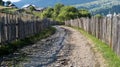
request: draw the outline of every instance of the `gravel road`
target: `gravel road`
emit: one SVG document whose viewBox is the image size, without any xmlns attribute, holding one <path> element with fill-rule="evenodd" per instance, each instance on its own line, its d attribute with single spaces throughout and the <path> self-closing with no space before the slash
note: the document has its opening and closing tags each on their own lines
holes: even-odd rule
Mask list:
<svg viewBox="0 0 120 67">
<path fill-rule="evenodd" d="M 69 27 L 63 26 L 54 26 L 57 30 L 55 34 L 47 38 L 40 41 L 33 45 L 25 47 L 22 50 L 21 48 L 21 52 L 25 52 L 23 53 L 27 54 L 28 59 L 27 57 L 27 60 L 29 61 L 25 61 L 20 63 L 22 67 L 106 67 L 104 63 L 103 58 L 102 59 L 101 55 L 97 54 L 94 50 L 91 42 L 89 42 L 87 38 L 82 35 L 81 33 L 76 30 L 73 29 Z"/>
</svg>

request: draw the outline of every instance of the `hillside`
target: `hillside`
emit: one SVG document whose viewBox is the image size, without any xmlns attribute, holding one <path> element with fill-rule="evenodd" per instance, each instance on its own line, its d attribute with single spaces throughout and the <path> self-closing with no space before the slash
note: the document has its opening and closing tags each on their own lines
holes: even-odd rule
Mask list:
<svg viewBox="0 0 120 67">
<path fill-rule="evenodd" d="M 44 7 L 53 6 L 57 3 L 62 3 L 66 5 L 73 5 L 86 3 L 94 1 L 97 1 L 95 0 L 49 0 L 51 1 L 45 0 L 22 0 L 20 1 L 13 4 L 15 4 L 19 7 L 21 7 L 27 4 L 33 4 L 39 7 Z"/>
<path fill-rule="evenodd" d="M 35 1 L 31 0 L 22 0 L 13 4 L 17 5 L 19 8 L 27 4 L 33 4 L 39 7 L 44 7 L 53 6 L 57 3 L 62 3 L 66 5 L 69 5 L 74 6 L 79 9 L 82 8 L 88 9 L 91 13 L 92 12 L 93 15 L 98 13 L 106 15 L 106 13 L 107 15 L 110 11 L 111 13 L 116 12 L 120 13 L 120 11 L 118 9 L 120 4 L 120 0 L 49 0 L 51 1 L 45 0 L 33 0 Z M 116 11 L 114 8 L 114 7 L 117 9 Z"/>
<path fill-rule="evenodd" d="M 79 9 L 82 8 L 88 9 L 90 11 L 94 14 L 101 13 L 99 14 L 104 14 L 105 15 L 109 13 L 109 12 L 114 13 L 115 12 L 120 13 L 120 11 L 118 10 L 120 6 L 120 0 L 99 0 L 95 1 L 88 3 L 81 4 L 71 5 L 74 6 Z"/>
<path fill-rule="evenodd" d="M 92 13 L 93 15 L 98 14 L 107 15 L 109 13 L 114 14 L 115 13 L 119 14 L 117 13 L 120 13 L 120 5 L 114 5 L 116 6 L 112 6 L 111 8 L 102 8 L 95 11 L 92 11 Z"/>
</svg>

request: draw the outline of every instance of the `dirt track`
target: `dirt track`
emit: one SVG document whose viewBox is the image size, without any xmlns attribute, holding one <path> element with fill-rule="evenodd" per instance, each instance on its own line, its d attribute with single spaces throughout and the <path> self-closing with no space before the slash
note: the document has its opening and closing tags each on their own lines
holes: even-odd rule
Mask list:
<svg viewBox="0 0 120 67">
<path fill-rule="evenodd" d="M 76 30 L 73 29 L 69 27 L 61 26 L 55 26 L 55 27 L 57 30 L 55 34 L 50 37 L 47 38 L 42 40 L 31 46 L 28 46 L 22 49 L 21 51 L 27 54 L 28 58 L 26 62 L 21 62 L 20 64 L 24 67 L 106 67 L 104 63 L 103 58 L 101 58 L 101 55 L 100 55 L 93 50 L 92 42 L 91 44 L 81 33 Z"/>
</svg>

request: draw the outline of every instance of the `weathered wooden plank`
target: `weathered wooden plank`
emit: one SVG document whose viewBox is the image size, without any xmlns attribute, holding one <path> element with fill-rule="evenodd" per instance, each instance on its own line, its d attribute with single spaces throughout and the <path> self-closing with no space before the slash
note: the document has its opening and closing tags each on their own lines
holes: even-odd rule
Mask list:
<svg viewBox="0 0 120 67">
<path fill-rule="evenodd" d="M 102 38 L 103 36 L 102 41 L 105 42 L 106 42 L 106 37 L 107 39 L 106 35 L 107 31 L 107 19 L 109 18 L 105 17 L 103 19 L 103 33 Z"/>
<path fill-rule="evenodd" d="M 107 44 L 111 45 L 109 46 L 112 47 L 112 18 L 109 18 L 108 22 L 109 21 L 107 24 L 107 36 L 108 40 L 107 38 Z"/>
<path fill-rule="evenodd" d="M 117 46 L 118 44 L 117 53 L 120 57 L 120 17 L 117 18 L 119 18 L 118 23 L 118 27 L 117 31 L 118 35 L 118 39 Z"/>
<path fill-rule="evenodd" d="M 116 51 L 117 47 L 116 49 L 117 44 L 116 46 L 117 42 L 117 24 L 118 22 L 117 17 L 113 17 L 113 21 L 112 28 L 112 41 L 113 47 L 112 47 L 115 52 L 116 52 Z"/>
<path fill-rule="evenodd" d="M 2 19 L 4 18 L 0 17 L 0 44 L 2 41 L 2 36 L 1 38 L 2 34 L 1 35 L 2 32 Z"/>
<path fill-rule="evenodd" d="M 16 17 L 15 21 L 16 19 L 15 25 L 16 23 L 16 36 L 15 34 L 16 37 L 16 41 L 18 39 L 19 33 L 18 35 L 19 29 L 18 28 L 18 24 L 19 20 L 18 22 L 18 16 L 16 14 L 15 18 Z"/>
<path fill-rule="evenodd" d="M 12 36 L 12 40 L 16 40 L 16 35 L 15 37 L 16 33 L 16 17 L 17 16 L 13 15 L 12 24 L 12 31 L 13 29 L 12 34 L 13 32 Z"/>
<path fill-rule="evenodd" d="M 8 28 L 8 19 L 9 21 L 8 16 L 6 13 L 5 18 L 5 22 L 3 22 L 5 26 L 4 27 L 5 39 L 4 38 L 5 41 L 3 42 L 7 42 L 8 40 L 8 33 L 9 35 Z"/>
<path fill-rule="evenodd" d="M 98 31 L 99 33 L 98 28 L 99 18 L 96 18 L 96 38 L 98 38 Z"/>
</svg>

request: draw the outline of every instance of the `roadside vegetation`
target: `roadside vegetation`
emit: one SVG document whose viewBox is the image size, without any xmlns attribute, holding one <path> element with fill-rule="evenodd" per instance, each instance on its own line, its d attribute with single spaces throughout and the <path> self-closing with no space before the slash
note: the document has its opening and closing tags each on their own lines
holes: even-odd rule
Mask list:
<svg viewBox="0 0 120 67">
<path fill-rule="evenodd" d="M 96 15 L 93 16 L 99 18 L 105 17 L 104 16 L 100 14 L 96 14 Z"/>
<path fill-rule="evenodd" d="M 21 9 L 19 9 L 13 4 L 9 1 L 7 1 L 6 4 L 7 5 L 3 7 L 5 8 L 0 9 L 0 12 L 13 14 L 18 12 L 18 14 L 20 10 L 20 13 L 33 14 L 36 16 L 38 16 L 42 19 L 47 18 L 49 18 L 55 21 L 61 22 L 65 22 L 63 21 L 67 20 L 83 17 L 91 17 L 91 14 L 88 10 L 84 9 L 78 9 L 72 6 L 66 6 L 60 3 L 57 4 L 53 7 L 48 7 L 46 8 L 42 11 L 36 11 L 34 6 L 30 6 L 27 10 Z M 8 6 L 11 4 L 14 6 L 12 7 Z"/>
<path fill-rule="evenodd" d="M 78 9 L 72 6 L 66 6 L 60 3 L 57 4 L 53 7 L 49 7 L 44 10 L 45 11 L 38 13 L 40 12 L 35 13 L 37 12 L 34 12 L 34 15 L 39 16 L 41 18 L 49 18 L 56 21 L 63 22 L 66 20 L 68 20 L 82 17 L 91 17 L 91 15 L 89 11 L 84 9 L 82 9 L 78 10 Z"/>
<path fill-rule="evenodd" d="M 1 0 L 0 1 L 0 12 L 5 13 L 13 14 L 19 9 L 15 6 L 17 5 L 14 5 L 11 1 L 7 1 L 5 2 Z"/>
<path fill-rule="evenodd" d="M 110 47 L 105 43 L 93 36 L 89 34 L 83 30 L 79 28 L 75 27 L 72 28 L 79 30 L 77 31 L 79 31 L 85 36 L 89 39 L 95 44 L 95 49 L 96 47 L 98 51 L 99 50 L 102 54 L 108 64 L 108 67 L 120 67 L 120 57 L 116 55 Z"/>
<path fill-rule="evenodd" d="M 19 9 L 15 8 L 6 8 L 8 7 L 1 9 L 0 12 L 5 13 L 13 14 Z"/>
<path fill-rule="evenodd" d="M 56 29 L 52 27 L 50 27 L 46 29 L 40 32 L 40 33 L 30 37 L 26 37 L 25 39 L 19 39 L 10 43 L 6 44 L 4 44 L 0 45 L 0 57 L 4 55 L 7 55 L 16 51 L 20 48 L 21 48 L 28 45 L 33 44 L 42 39 L 48 37 L 53 34 L 54 34 Z"/>
</svg>

